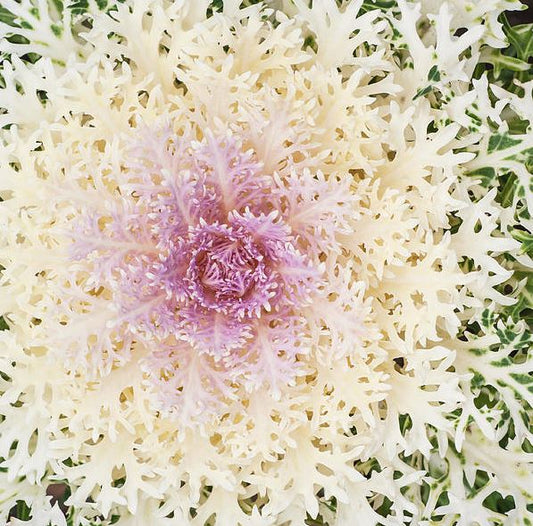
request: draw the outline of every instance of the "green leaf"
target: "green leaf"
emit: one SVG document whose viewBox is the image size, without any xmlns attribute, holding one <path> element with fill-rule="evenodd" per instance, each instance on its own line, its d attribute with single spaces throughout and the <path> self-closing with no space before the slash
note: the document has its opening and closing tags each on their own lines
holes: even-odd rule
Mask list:
<svg viewBox="0 0 533 526">
<path fill-rule="evenodd" d="M 511 172 L 502 177 L 502 183 L 500 186 L 501 189 L 498 194 L 497 199 L 503 207 L 508 207 L 513 203 L 514 197 L 519 187 L 518 181 L 518 177 L 513 173 Z"/>
<path fill-rule="evenodd" d="M 467 173 L 467 175 L 476 179 L 480 179 L 480 183 L 483 187 L 487 188 L 493 186 L 497 178 L 496 170 L 491 167 L 483 167 Z"/>
<path fill-rule="evenodd" d="M 18 501 L 17 501 L 15 513 L 13 516 L 14 517 L 22 521 L 28 521 L 31 517 L 31 510 L 28 506 L 25 501 L 20 500 Z"/>
<path fill-rule="evenodd" d="M 477 389 L 482 388 L 485 384 L 486 386 L 486 381 L 483 375 L 477 371 L 470 369 L 470 372 L 474 374 L 471 380 L 471 385 L 473 389 Z"/>
<path fill-rule="evenodd" d="M 11 26 L 16 27 L 17 27 L 17 23 L 15 22 L 16 16 L 14 15 L 9 11 L 5 8 L 0 5 L 0 23 L 4 23 Z"/>
<path fill-rule="evenodd" d="M 88 0 L 76 0 L 68 5 L 68 9 L 72 11 L 72 13 L 77 15 L 86 13 L 89 9 L 89 4 Z M 107 0 L 96 0 L 96 5 L 99 10 L 103 11 L 107 9 L 109 4 L 109 11 L 113 11 L 116 7 L 116 3 L 121 3 L 125 0 L 116 0 L 116 2 L 111 2 L 111 6 Z M 62 4 L 59 0 L 55 0 L 61 7 L 63 10 Z"/>
<path fill-rule="evenodd" d="M 494 69 L 494 75 L 497 80 L 500 77 L 503 71 L 507 70 L 517 72 L 528 71 L 531 66 L 526 62 L 518 58 L 506 55 L 501 50 L 490 48 L 485 48 L 480 57 L 480 63 L 487 63 L 492 65 Z"/>
<path fill-rule="evenodd" d="M 436 82 L 440 81 L 441 77 L 437 65 L 433 65 L 428 74 L 428 81 L 432 82 Z"/>
<path fill-rule="evenodd" d="M 503 24 L 507 38 L 514 49 L 516 51 L 517 57 L 523 61 L 528 62 L 529 58 L 533 56 L 533 24 L 525 24 L 514 26 L 514 27 L 510 25 L 506 17 L 503 17 Z"/>
<path fill-rule="evenodd" d="M 521 243 L 522 245 L 520 253 L 523 254 L 533 255 L 533 235 L 529 232 L 524 230 L 520 230 L 515 228 L 511 232 L 512 237 Z"/>
<path fill-rule="evenodd" d="M 434 83 L 440 81 L 441 77 L 440 73 L 438 69 L 437 65 L 433 65 L 428 73 L 427 79 L 431 84 L 417 91 L 417 92 L 413 98 L 413 101 L 420 97 L 424 96 L 432 91 L 434 87 Z"/>
<path fill-rule="evenodd" d="M 481 322 L 484 328 L 490 328 L 495 325 L 496 315 L 493 311 L 489 309 L 485 309 L 482 313 L 481 318 Z"/>
<path fill-rule="evenodd" d="M 425 95 L 432 91 L 433 87 L 434 86 L 426 86 L 426 87 L 418 91 L 412 100 L 416 100 L 416 99 Z"/>
<path fill-rule="evenodd" d="M 496 134 L 491 136 L 489 140 L 488 149 L 488 153 L 492 153 L 495 151 L 505 150 L 514 146 L 521 143 L 521 139 L 515 139 L 511 136 L 505 133 L 501 134 Z"/>
<path fill-rule="evenodd" d="M 490 365 L 494 367 L 508 367 L 513 365 L 513 362 L 507 357 L 504 358 L 499 360 L 492 361 L 491 360 Z"/>
<path fill-rule="evenodd" d="M 533 309 L 533 272 L 523 273 L 515 272 L 515 277 L 520 280 L 525 279 L 526 281 L 517 299 L 517 302 L 506 309 L 506 313 L 514 320 L 517 321 L 525 318 L 522 312 Z"/>
<path fill-rule="evenodd" d="M 503 514 L 507 513 L 511 510 L 515 509 L 515 503 L 513 498 L 511 495 L 507 495 L 505 498 L 498 492 L 494 491 L 483 501 L 483 505 L 495 512 Z"/>
<path fill-rule="evenodd" d="M 518 383 L 523 385 L 527 385 L 533 383 L 533 376 L 528 374 L 511 373 L 510 376 Z"/>
<path fill-rule="evenodd" d="M 62 0 L 52 0 L 52 2 L 56 9 L 59 14 L 60 14 L 63 12 L 64 6 Z"/>
</svg>

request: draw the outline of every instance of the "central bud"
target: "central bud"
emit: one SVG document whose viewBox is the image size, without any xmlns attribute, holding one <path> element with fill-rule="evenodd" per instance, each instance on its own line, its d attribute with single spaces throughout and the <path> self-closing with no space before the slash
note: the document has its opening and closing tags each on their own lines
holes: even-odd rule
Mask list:
<svg viewBox="0 0 533 526">
<path fill-rule="evenodd" d="M 203 222 L 190 233 L 191 253 L 186 275 L 190 297 L 205 308 L 225 314 L 234 315 L 240 318 L 260 315 L 261 309 L 270 310 L 269 299 L 274 296 L 277 285 L 273 273 L 268 256 L 260 239 L 256 239 L 243 224 L 207 224 Z"/>
</svg>

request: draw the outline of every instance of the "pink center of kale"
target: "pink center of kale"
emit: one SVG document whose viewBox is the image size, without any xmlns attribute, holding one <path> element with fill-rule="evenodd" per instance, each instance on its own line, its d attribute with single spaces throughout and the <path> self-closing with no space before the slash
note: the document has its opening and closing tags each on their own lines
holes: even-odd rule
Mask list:
<svg viewBox="0 0 533 526">
<path fill-rule="evenodd" d="M 194 231 L 191 241 L 192 249 L 190 262 L 186 276 L 190 297 L 206 308 L 226 314 L 235 314 L 240 318 L 254 314 L 259 317 L 263 307 L 269 308 L 268 301 L 273 295 L 277 286 L 269 260 L 265 257 L 260 243 L 256 242 L 251 234 L 243 226 L 235 227 L 228 225 L 213 224 L 200 226 Z"/>
<path fill-rule="evenodd" d="M 291 310 L 306 303 L 317 286 L 319 273 L 298 247 L 297 240 L 286 223 L 281 208 L 272 191 L 273 178 L 263 175 L 249 152 L 243 153 L 239 144 L 227 137 L 220 141 L 209 135 L 202 143 L 175 138 L 171 141 L 155 141 L 140 147 L 139 158 L 131 163 L 127 180 L 121 187 L 121 196 L 132 196 L 122 201 L 122 209 L 115 210 L 111 221 L 102 222 L 93 216 L 79 228 L 78 237 L 84 241 L 75 244 L 75 257 L 91 257 L 95 262 L 95 272 L 111 284 L 121 305 L 123 317 L 135 331 L 149 333 L 161 340 L 171 335 L 178 340 L 188 342 L 199 351 L 221 356 L 253 339 L 259 323 L 279 325 L 279 320 L 289 319 Z"/>
</svg>

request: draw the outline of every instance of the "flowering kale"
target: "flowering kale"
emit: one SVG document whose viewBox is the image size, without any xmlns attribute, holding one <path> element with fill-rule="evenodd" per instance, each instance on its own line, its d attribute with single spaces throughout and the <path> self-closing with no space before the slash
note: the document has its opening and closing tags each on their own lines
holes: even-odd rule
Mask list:
<svg viewBox="0 0 533 526">
<path fill-rule="evenodd" d="M 518 0 L 488 0 L 481 2 L 418 0 L 1 0 L 0 23 L 0 523 L 12 526 L 299 526 L 303 524 L 413 526 L 488 526 L 532 523 L 531 414 L 532 208 L 531 166 L 532 136 L 531 26 L 510 27 L 501 12 L 522 7 Z M 49 494 L 60 489 L 58 503 Z"/>
</svg>

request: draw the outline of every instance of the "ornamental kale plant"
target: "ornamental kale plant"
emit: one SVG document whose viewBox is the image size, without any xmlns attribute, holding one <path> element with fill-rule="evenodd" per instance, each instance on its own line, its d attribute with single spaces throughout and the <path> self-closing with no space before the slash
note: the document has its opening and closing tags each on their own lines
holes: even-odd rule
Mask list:
<svg viewBox="0 0 533 526">
<path fill-rule="evenodd" d="M 533 134 L 532 25 L 510 26 L 505 13 L 526 7 L 517 0 L 460 1 L 407 0 L 2 0 L 0 8 L 0 523 L 12 526 L 353 526 L 464 526 L 529 525 L 533 523 L 533 378 L 532 374 L 533 268 Z"/>
</svg>

